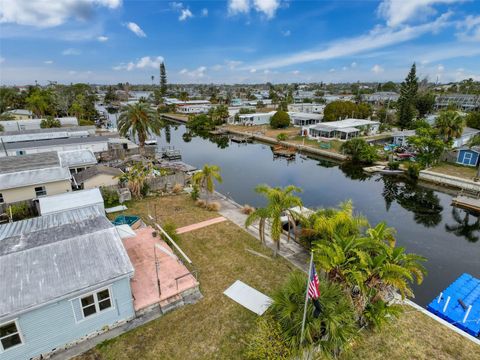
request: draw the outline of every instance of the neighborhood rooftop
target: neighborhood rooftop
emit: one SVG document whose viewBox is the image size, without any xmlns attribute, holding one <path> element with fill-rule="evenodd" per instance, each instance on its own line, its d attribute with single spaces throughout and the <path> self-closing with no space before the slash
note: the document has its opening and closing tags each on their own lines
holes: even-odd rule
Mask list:
<svg viewBox="0 0 480 360">
<path fill-rule="evenodd" d="M 99 189 L 94 187 L 93 189 L 83 190 L 65 193 L 49 196 L 39 198 L 40 213 L 45 214 L 50 214 L 69 210 L 74 206 L 78 208 L 94 206 L 101 203 L 103 207 L 103 198 Z"/>
<path fill-rule="evenodd" d="M 59 151 L 58 154 L 62 166 L 69 167 L 85 165 L 92 165 L 97 163 L 97 159 L 91 150 L 85 149 L 78 149 L 80 150 Z"/>
<path fill-rule="evenodd" d="M 46 147 L 50 147 L 62 145 L 86 144 L 91 143 L 95 143 L 108 142 L 111 137 L 103 136 L 88 136 L 90 137 L 68 138 L 64 138 L 44 140 L 33 141 L 29 141 L 14 143 L 9 143 L 3 144 L 7 150 L 12 150 L 29 148 Z"/>
<path fill-rule="evenodd" d="M 21 156 L 12 156 L 0 158 L 0 174 L 31 170 L 58 167 L 60 166 L 59 158 L 56 152 L 52 151 L 53 152 L 46 152 L 39 154 L 29 154 Z"/>
</svg>

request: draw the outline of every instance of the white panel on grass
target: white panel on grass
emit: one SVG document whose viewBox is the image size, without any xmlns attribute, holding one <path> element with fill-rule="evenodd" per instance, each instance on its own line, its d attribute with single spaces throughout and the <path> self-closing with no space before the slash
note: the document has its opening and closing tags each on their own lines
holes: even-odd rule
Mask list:
<svg viewBox="0 0 480 360">
<path fill-rule="evenodd" d="M 251 287 L 239 280 L 236 280 L 224 293 L 225 295 L 246 308 L 254 312 L 258 315 L 262 315 L 268 308 L 272 304 L 272 299 L 264 294 L 255 289 Z"/>
</svg>

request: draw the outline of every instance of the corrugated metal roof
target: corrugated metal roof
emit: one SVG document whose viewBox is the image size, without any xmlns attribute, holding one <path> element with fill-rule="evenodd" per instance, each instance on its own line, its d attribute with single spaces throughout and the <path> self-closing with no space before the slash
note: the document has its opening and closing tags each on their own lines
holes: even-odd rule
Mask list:
<svg viewBox="0 0 480 360">
<path fill-rule="evenodd" d="M 103 216 L 83 218 L 77 216 L 80 211 L 76 210 L 66 217 L 63 213 L 44 216 L 37 220 L 32 219 L 19 226 L 23 231 L 16 230 L 9 224 L 0 226 L 0 233 L 17 234 L 12 238 L 3 238 L 0 243 L 8 242 L 7 251 L 0 252 L 0 292 L 2 300 L 0 304 L 0 317 L 13 315 L 78 292 L 133 273 L 133 268 L 116 229 Z M 75 223 L 70 222 L 72 217 L 77 219 Z M 10 230 L 4 230 L 5 225 Z"/>
<path fill-rule="evenodd" d="M 110 137 L 104 136 L 89 136 L 91 137 L 73 138 L 66 138 L 46 140 L 30 141 L 21 142 L 15 143 L 4 143 L 6 150 L 26 149 L 30 148 L 47 147 L 68 144 L 75 144 L 94 143 L 103 142 L 108 143 Z"/>
<path fill-rule="evenodd" d="M 49 132 L 29 134 L 5 135 L 0 136 L 0 139 L 5 143 L 25 142 L 30 141 L 38 141 L 45 140 L 66 138 L 77 137 L 87 137 L 91 134 L 87 131 L 82 131 L 71 131 Z"/>
<path fill-rule="evenodd" d="M 91 150 L 85 149 L 78 149 L 80 150 L 60 151 L 58 152 L 58 156 L 62 165 L 69 168 L 74 167 L 85 165 L 90 165 L 97 164 L 97 160 L 95 156 Z"/>
<path fill-rule="evenodd" d="M 4 173 L 47 168 L 56 167 L 60 166 L 60 162 L 58 156 L 56 152 L 52 151 L 53 152 L 45 152 L 41 154 L 29 154 L 16 157 L 14 156 L 0 158 L 0 173 Z"/>
<path fill-rule="evenodd" d="M 0 136 L 8 136 L 24 134 L 35 134 L 44 133 L 67 132 L 86 131 L 93 135 L 95 134 L 96 128 L 95 126 L 74 126 L 70 127 L 52 128 L 36 129 L 32 129 L 17 131 L 6 131 L 0 132 Z"/>
<path fill-rule="evenodd" d="M 69 210 L 74 208 L 78 208 L 101 205 L 102 208 L 104 203 L 100 190 L 97 188 L 92 189 L 76 191 L 55 195 L 42 197 L 37 200 L 39 201 L 40 213 L 43 215 Z"/>
</svg>

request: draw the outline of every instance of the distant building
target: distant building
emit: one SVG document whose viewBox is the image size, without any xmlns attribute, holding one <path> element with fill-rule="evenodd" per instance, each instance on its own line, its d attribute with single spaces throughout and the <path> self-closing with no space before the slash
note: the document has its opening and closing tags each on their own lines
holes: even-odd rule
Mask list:
<svg viewBox="0 0 480 360">
<path fill-rule="evenodd" d="M 399 94 L 398 94 L 394 92 L 376 92 L 372 94 L 366 94 L 362 95 L 362 98 L 365 102 L 373 104 L 381 104 L 393 101 L 397 101 L 399 98 Z"/>
<path fill-rule="evenodd" d="M 123 173 L 120 169 L 106 166 L 102 165 L 96 165 L 89 168 L 74 175 L 73 177 L 75 185 L 82 189 L 89 189 L 101 187 L 106 187 L 117 186 L 119 182 L 119 178 Z"/>
<path fill-rule="evenodd" d="M 91 150 L 83 149 L 78 150 L 60 151 L 58 153 L 62 166 L 69 168 L 69 169 L 72 174 L 76 174 L 96 165 L 97 164 L 97 160 L 95 156 Z"/>
<path fill-rule="evenodd" d="M 339 121 L 325 122 L 321 123 L 315 126 L 305 127 L 302 129 L 302 133 L 307 134 L 309 138 L 317 139 L 320 138 L 338 138 L 344 140 L 346 140 L 366 134 L 367 135 L 372 135 L 378 132 L 380 124 L 378 121 L 374 121 L 362 119 L 347 119 Z"/>
<path fill-rule="evenodd" d="M 288 111 L 291 112 L 310 113 L 323 114 L 325 106 L 325 105 L 321 104 L 307 103 L 295 103 L 293 104 L 289 104 L 288 107 Z"/>
<path fill-rule="evenodd" d="M 309 126 L 320 123 L 323 118 L 323 115 L 319 114 L 310 113 L 302 112 L 291 112 L 289 111 L 288 113 L 290 117 L 292 125 L 299 127 Z"/>
<path fill-rule="evenodd" d="M 47 153 L 27 155 L 19 157 L 6 157 L 0 158 L 0 204 L 5 203 L 6 204 L 35 199 L 44 196 L 65 193 L 71 191 L 71 175 L 69 169 L 61 164 L 58 154 L 54 152 Z"/>
<path fill-rule="evenodd" d="M 35 119 L 29 118 L 22 120 L 10 120 L 2 121 L 1 125 L 2 124 L 4 128 L 4 131 L 19 131 L 28 130 L 41 129 L 40 123 L 44 119 Z M 55 118 L 60 121 L 61 126 L 64 127 L 78 126 L 78 121 L 76 117 L 60 117 L 62 118 Z"/>
<path fill-rule="evenodd" d="M 103 214 L 94 208 L 84 208 L 6 224 L 0 226 L 0 319 L 0 359 L 5 360 L 44 358 L 50 354 L 124 323 L 135 316 L 130 280 L 134 273 L 134 269 L 117 230 Z"/>
<path fill-rule="evenodd" d="M 8 110 L 1 114 L 4 115 L 8 115 L 14 119 L 12 120 L 22 120 L 31 119 L 33 118 L 33 114 L 30 110 L 22 109 L 15 109 L 13 110 Z"/>
<path fill-rule="evenodd" d="M 471 111 L 480 109 L 480 95 L 458 94 L 447 94 L 443 95 L 438 95 L 435 99 L 435 109 L 443 109 L 448 107 L 452 105 L 461 110 L 466 111 Z"/>
<path fill-rule="evenodd" d="M 76 127 L 52 128 L 18 131 L 8 131 L 0 132 L 0 140 L 6 143 L 13 143 L 29 141 L 33 141 L 57 139 L 87 137 L 95 135 L 95 126 L 80 126 Z"/>
</svg>

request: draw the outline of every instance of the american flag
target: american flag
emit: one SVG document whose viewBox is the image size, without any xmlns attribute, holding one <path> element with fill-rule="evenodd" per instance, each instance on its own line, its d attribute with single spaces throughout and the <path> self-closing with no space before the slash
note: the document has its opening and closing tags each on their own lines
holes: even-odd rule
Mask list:
<svg viewBox="0 0 480 360">
<path fill-rule="evenodd" d="M 319 281 L 317 273 L 315 269 L 315 265 L 312 263 L 308 287 L 308 297 L 311 299 L 318 299 L 320 295 L 319 285 Z"/>
</svg>

